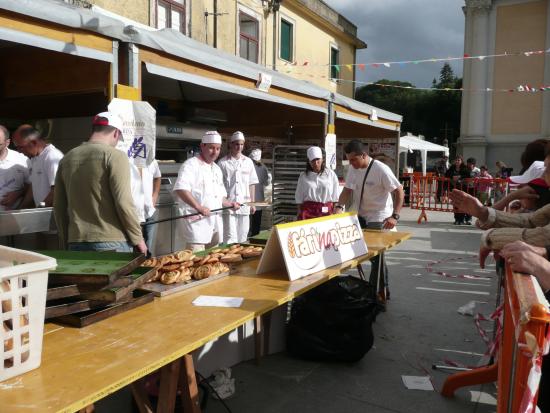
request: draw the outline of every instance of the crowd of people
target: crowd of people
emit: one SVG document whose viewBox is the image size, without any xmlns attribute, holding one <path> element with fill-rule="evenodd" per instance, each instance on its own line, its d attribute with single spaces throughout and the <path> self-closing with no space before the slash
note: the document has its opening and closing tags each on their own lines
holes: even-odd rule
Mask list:
<svg viewBox="0 0 550 413">
<path fill-rule="evenodd" d="M 453 190 L 449 196 L 457 213 L 467 214 L 477 218 L 476 225 L 483 231 L 479 253 L 480 267 L 484 268 L 488 256 L 493 252 L 500 268 L 504 262 L 514 271 L 535 275 L 547 298 L 550 300 L 550 140 L 540 139 L 528 144 L 521 157 L 522 166 L 521 175 L 509 177 L 510 182 L 518 184 L 518 189 L 512 192 L 491 207 L 486 205 L 467 191 Z M 550 411 L 550 359 L 546 355 L 543 360 L 541 382 L 539 388 L 538 406 L 541 411 Z M 515 202 L 519 202 L 519 208 L 513 208 Z M 509 206 L 509 212 L 503 211 Z"/>
<path fill-rule="evenodd" d="M 30 125 L 21 125 L 11 135 L 6 127 L 0 125 L 0 211 L 38 207 L 53 207 L 61 246 L 70 250 L 120 251 L 124 252 L 135 250 L 145 253 L 151 249 L 155 226 L 151 225 L 160 190 L 161 171 L 156 159 L 146 166 L 138 168 L 125 152 L 120 149 L 119 141 L 124 140 L 122 119 L 112 112 L 103 112 L 93 117 L 91 134 L 86 142 L 71 150 L 65 155 L 46 140 L 39 131 Z M 254 201 L 264 201 L 264 187 L 270 184 L 271 177 L 261 158 L 261 150 L 255 148 L 247 158 L 243 153 L 245 138 L 243 133 L 235 132 L 230 138 L 228 154 L 218 161 L 222 140 L 218 132 L 207 132 L 202 140 L 199 156 L 187 160 L 180 169 L 173 193 L 179 204 L 181 214 L 197 214 L 191 218 L 181 221 L 181 229 L 187 248 L 198 250 L 217 242 L 234 243 L 241 242 L 260 231 L 261 210 L 255 210 Z M 224 214 L 212 214 L 212 210 L 225 208 Z M 15 150 L 10 148 L 10 143 L 14 144 Z"/>
</svg>

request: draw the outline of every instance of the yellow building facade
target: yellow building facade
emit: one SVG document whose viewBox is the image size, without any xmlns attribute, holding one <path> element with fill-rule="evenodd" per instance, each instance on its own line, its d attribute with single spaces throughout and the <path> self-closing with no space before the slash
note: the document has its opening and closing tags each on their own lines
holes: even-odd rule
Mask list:
<svg viewBox="0 0 550 413">
<path fill-rule="evenodd" d="M 153 28 L 170 27 L 180 31 L 193 39 L 296 78 L 307 81 L 331 91 L 353 98 L 355 74 L 354 64 L 357 49 L 367 48 L 367 44 L 357 38 L 357 28 L 345 18 L 323 3 L 317 0 L 206 0 L 80 0 L 67 0 L 67 2 L 87 7 L 99 8 Z"/>
<path fill-rule="evenodd" d="M 490 171 L 494 170 L 496 161 L 503 161 L 517 172 L 521 169 L 520 156 L 526 144 L 536 139 L 550 137 L 550 92 L 540 92 L 539 87 L 550 84 L 550 61 L 548 53 L 544 53 L 550 46 L 550 8 L 547 0 L 466 0 L 464 10 L 466 19 L 465 30 L 465 53 L 471 56 L 482 56 L 508 53 L 512 56 L 481 60 L 477 59 L 465 60 L 463 77 L 464 85 L 461 120 L 461 136 L 459 140 L 459 151 L 466 157 L 474 156 L 479 164 L 487 164 Z M 536 88 L 537 92 L 519 92 L 526 86 Z M 525 54 L 530 51 L 544 51 L 536 54 Z M 514 90 L 505 93 L 501 90 Z"/>
</svg>

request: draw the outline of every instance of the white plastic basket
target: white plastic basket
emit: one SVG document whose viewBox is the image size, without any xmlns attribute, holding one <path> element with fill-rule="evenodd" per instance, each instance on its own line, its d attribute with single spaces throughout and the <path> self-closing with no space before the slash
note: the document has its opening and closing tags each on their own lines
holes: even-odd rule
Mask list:
<svg viewBox="0 0 550 413">
<path fill-rule="evenodd" d="M 0 382 L 39 367 L 41 360 L 46 296 L 47 290 L 48 270 L 56 268 L 56 260 L 43 255 L 23 250 L 0 246 L 0 319 L 2 326 L 0 326 Z"/>
</svg>

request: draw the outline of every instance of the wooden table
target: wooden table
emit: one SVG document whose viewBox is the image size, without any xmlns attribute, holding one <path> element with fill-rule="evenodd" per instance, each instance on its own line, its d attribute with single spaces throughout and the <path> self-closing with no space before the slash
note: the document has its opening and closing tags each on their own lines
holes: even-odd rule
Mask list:
<svg viewBox="0 0 550 413">
<path fill-rule="evenodd" d="M 166 297 L 98 323 L 79 329 L 46 324 L 41 367 L 25 374 L 0 383 L 0 410 L 12 413 L 21 412 L 72 412 L 83 408 L 131 383 L 139 383 L 139 379 L 160 368 L 162 376 L 179 375 L 193 385 L 194 377 L 190 353 L 211 340 L 219 337 L 291 300 L 295 297 L 339 275 L 342 271 L 357 265 L 409 238 L 411 234 L 400 232 L 368 232 L 364 233 L 369 250 L 368 254 L 290 283 L 279 273 L 255 275 L 257 259 L 241 265 L 237 274 Z M 216 295 L 245 297 L 241 308 L 195 307 L 190 303 L 200 295 Z M 175 387 L 161 389 L 160 404 L 165 399 L 175 399 Z M 188 399 L 197 395 L 185 394 L 190 411 L 197 411 L 197 401 Z M 170 411 L 174 404 L 158 407 Z M 179 360 L 184 359 L 183 370 L 179 370 Z"/>
</svg>

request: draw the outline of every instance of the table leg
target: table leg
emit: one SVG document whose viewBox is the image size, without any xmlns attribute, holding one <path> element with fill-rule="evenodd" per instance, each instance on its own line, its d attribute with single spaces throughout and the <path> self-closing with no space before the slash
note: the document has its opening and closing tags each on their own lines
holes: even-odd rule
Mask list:
<svg viewBox="0 0 550 413">
<path fill-rule="evenodd" d="M 131 390 L 135 401 L 137 406 L 140 413 L 153 413 L 153 409 L 146 391 L 144 384 L 144 377 L 136 381 L 130 385 Z"/>
<path fill-rule="evenodd" d="M 157 413 L 170 413 L 174 412 L 180 369 L 180 361 L 179 359 L 161 368 L 160 388 L 157 409 Z"/>
<path fill-rule="evenodd" d="M 254 332 L 255 354 L 255 363 L 259 366 L 262 355 L 262 316 L 258 316 L 254 318 Z"/>
<path fill-rule="evenodd" d="M 262 316 L 263 328 L 263 333 L 264 331 L 263 337 L 264 341 L 263 350 L 263 354 L 268 356 L 269 352 L 270 342 L 270 335 L 271 325 L 272 315 L 271 311 L 267 313 L 266 313 Z"/>
<path fill-rule="evenodd" d="M 182 401 L 182 408 L 184 413 L 201 413 L 199 395 L 192 355 L 186 354 L 182 359 L 183 368 L 180 370 L 180 374 L 178 387 L 181 393 Z"/>
</svg>

